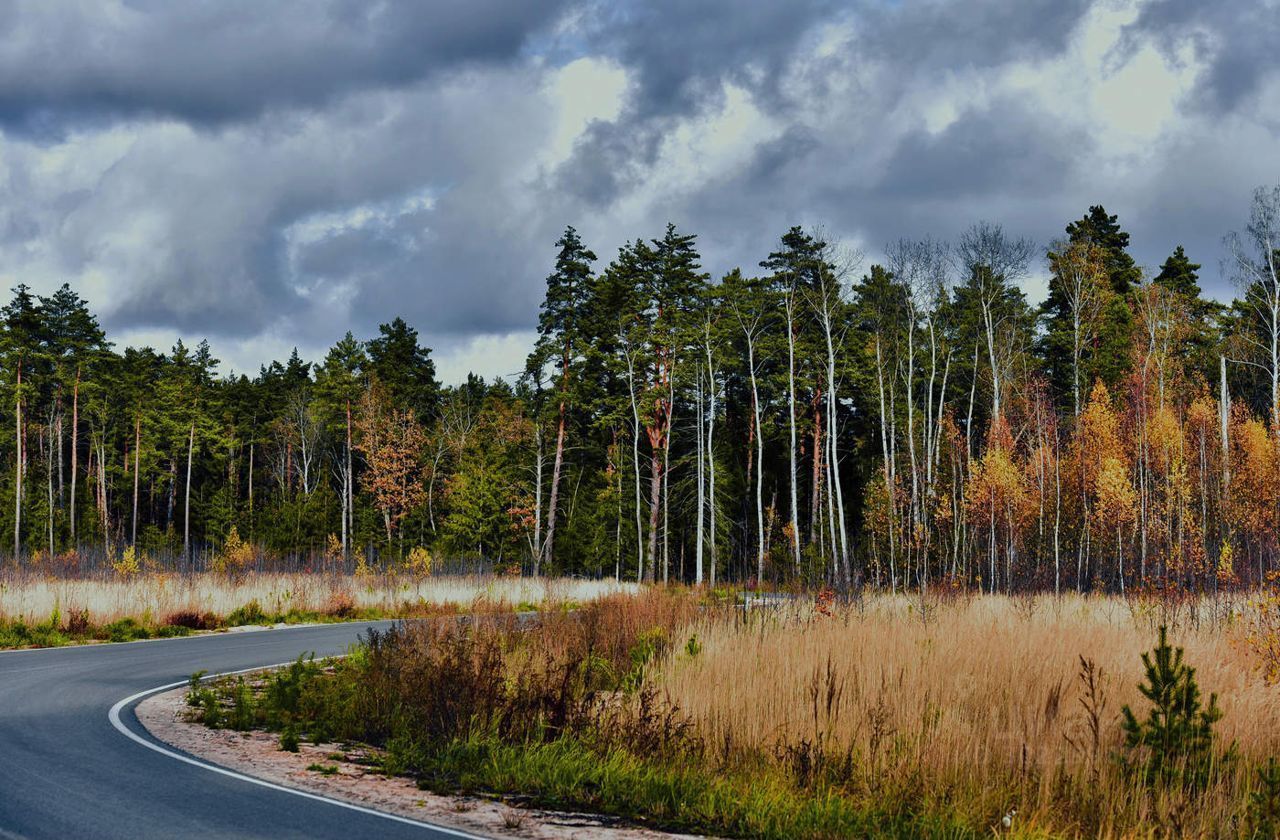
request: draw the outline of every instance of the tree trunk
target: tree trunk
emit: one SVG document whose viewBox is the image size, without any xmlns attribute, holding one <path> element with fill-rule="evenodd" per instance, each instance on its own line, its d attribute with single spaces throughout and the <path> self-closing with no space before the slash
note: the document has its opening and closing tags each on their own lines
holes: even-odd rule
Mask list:
<svg viewBox="0 0 1280 840">
<path fill-rule="evenodd" d="M 50 560 L 54 558 L 54 511 L 53 468 L 54 442 L 51 435 L 47 439 L 46 462 L 46 470 L 47 502 L 48 506 L 47 525 L 48 549 Z"/>
<path fill-rule="evenodd" d="M 663 447 L 663 525 L 662 529 L 663 547 L 663 584 L 669 583 L 670 561 L 669 524 L 669 487 L 670 465 L 670 451 L 674 421 L 674 375 L 668 377 L 668 395 L 666 416 L 665 420 L 666 432 Z"/>
<path fill-rule="evenodd" d="M 195 424 L 194 419 L 190 428 L 185 488 L 184 515 L 184 557 L 189 564 L 191 559 L 190 544 L 190 506 L 191 484 L 194 443 Z"/>
<path fill-rule="evenodd" d="M 53 454 L 56 459 L 57 475 L 57 508 L 61 509 L 63 505 L 65 494 L 63 455 L 64 449 L 64 419 L 61 401 L 61 395 L 59 395 L 56 414 L 56 447 Z"/>
<path fill-rule="evenodd" d="M 105 554 L 110 558 L 112 551 L 109 526 L 109 513 L 105 472 L 106 461 L 105 442 L 105 433 L 99 439 L 98 479 L 99 489 L 101 524 L 104 542 Z"/>
<path fill-rule="evenodd" d="M 789 292 L 786 303 L 788 347 L 788 390 L 789 436 L 790 533 L 790 539 L 793 557 L 794 573 L 799 576 L 801 564 L 800 545 L 800 525 L 798 504 L 797 469 L 797 444 L 795 398 L 795 361 L 794 300 Z"/>
<path fill-rule="evenodd" d="M 629 392 L 633 418 L 632 442 L 635 501 L 635 511 L 637 538 L 637 581 L 644 580 L 645 552 L 642 518 L 642 506 L 639 453 L 639 436 L 641 427 L 634 384 L 634 360 L 628 347 L 627 354 Z"/>
<path fill-rule="evenodd" d="M 542 555 L 543 503 L 543 481 L 545 457 L 541 422 L 534 422 L 535 444 L 535 510 L 533 543 L 531 555 L 532 560 L 536 564 Z"/>
<path fill-rule="evenodd" d="M 750 374 L 752 409 L 756 442 L 756 465 L 755 500 L 757 527 L 757 569 L 756 584 L 758 588 L 763 583 L 765 559 L 765 542 L 763 507 L 763 436 L 753 340 L 748 335 L 748 362 Z"/>
<path fill-rule="evenodd" d="M 652 582 L 656 576 L 655 564 L 657 556 L 657 540 L 660 514 L 661 510 L 661 492 L 663 473 L 661 458 L 661 444 L 654 441 L 652 430 L 650 436 L 651 452 L 650 465 L 651 469 L 650 484 L 650 503 L 648 545 L 648 555 L 650 559 L 646 580 Z"/>
<path fill-rule="evenodd" d="M 562 473 L 564 443 L 566 426 L 566 406 L 563 393 L 559 408 L 559 416 L 555 454 L 553 462 L 552 480 L 549 490 L 546 535 L 539 557 L 535 562 L 534 575 L 538 575 L 542 561 L 552 562 L 553 547 L 557 514 L 560 478 Z"/>
<path fill-rule="evenodd" d="M 695 585 L 703 584 L 703 562 L 705 511 L 704 472 L 704 434 L 703 415 L 704 409 L 702 390 L 702 376 L 698 375 L 695 396 L 695 402 L 697 414 L 696 433 L 696 456 L 697 460 L 696 477 L 696 496 L 697 524 L 695 532 Z"/>
<path fill-rule="evenodd" d="M 345 447 L 345 469 L 343 481 L 344 513 L 342 550 L 344 563 L 349 560 L 350 552 L 350 543 L 353 535 L 354 521 L 352 503 L 352 420 L 350 398 L 345 403 L 346 434 Z"/>
<path fill-rule="evenodd" d="M 131 545 L 136 545 L 137 538 L 139 486 L 140 444 L 140 414 L 135 417 L 134 475 L 132 503 Z"/>
<path fill-rule="evenodd" d="M 15 408 L 16 465 L 15 474 L 16 478 L 15 495 L 15 521 L 13 551 L 15 563 L 21 560 L 21 521 L 24 463 L 22 417 L 22 360 L 19 356 L 17 374 L 17 385 L 15 393 Z"/>
<path fill-rule="evenodd" d="M 78 550 L 76 523 L 77 499 L 76 495 L 77 485 L 78 459 L 78 393 L 80 381 L 80 370 L 78 367 L 75 383 L 73 387 L 73 414 L 71 434 L 71 464 L 69 510 L 69 527 L 71 546 L 73 550 Z"/>
<path fill-rule="evenodd" d="M 248 508 L 250 541 L 254 541 L 254 509 L 253 500 L 255 448 L 255 442 L 251 440 L 249 450 L 249 458 L 247 484 L 247 498 Z"/>
<path fill-rule="evenodd" d="M 706 451 L 708 475 L 708 494 L 709 516 L 708 526 L 709 580 L 712 587 L 716 584 L 717 557 L 716 546 L 717 541 L 716 520 L 717 509 L 716 505 L 715 482 L 716 473 L 713 441 L 716 411 L 716 384 L 709 339 L 707 349 L 708 373 L 710 393 L 709 398 L 706 440 Z"/>
</svg>

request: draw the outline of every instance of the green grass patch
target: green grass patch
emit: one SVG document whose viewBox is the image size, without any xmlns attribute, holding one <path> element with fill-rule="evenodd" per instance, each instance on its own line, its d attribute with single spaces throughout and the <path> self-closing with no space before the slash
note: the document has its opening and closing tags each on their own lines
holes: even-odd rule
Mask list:
<svg viewBox="0 0 1280 840">
<path fill-rule="evenodd" d="M 400 741 L 390 743 L 391 765 L 402 765 L 418 778 L 420 787 L 440 792 L 479 792 L 526 796 L 541 807 L 592 811 L 659 828 L 716 835 L 773 839 L 847 837 L 891 838 L 976 838 L 985 834 L 940 808 L 879 808 L 831 789 L 806 790 L 774 772 L 712 773 L 694 763 L 682 764 L 641 759 L 617 747 L 602 753 L 571 737 L 547 742 L 507 744 L 490 737 L 475 737 L 432 750 L 411 747 Z"/>
</svg>

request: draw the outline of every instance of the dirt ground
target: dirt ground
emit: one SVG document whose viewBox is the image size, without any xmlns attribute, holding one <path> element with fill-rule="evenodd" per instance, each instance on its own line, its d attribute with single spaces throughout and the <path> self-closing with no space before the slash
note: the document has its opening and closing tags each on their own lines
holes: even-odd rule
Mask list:
<svg viewBox="0 0 1280 840">
<path fill-rule="evenodd" d="M 358 763 L 368 753 L 343 749 L 342 745 L 301 743 L 297 754 L 280 750 L 277 734 L 212 729 L 184 720 L 186 689 L 177 689 L 147 698 L 136 708 L 137 717 L 144 727 L 158 739 L 198 758 L 266 781 L 382 811 L 493 838 L 528 838 L 532 840 L 660 840 L 693 838 L 631 826 L 611 818 L 588 814 L 547 811 L 481 797 L 440 795 L 420 790 L 411 779 L 381 775 Z M 326 768 L 327 773 L 308 768 L 317 765 Z"/>
</svg>

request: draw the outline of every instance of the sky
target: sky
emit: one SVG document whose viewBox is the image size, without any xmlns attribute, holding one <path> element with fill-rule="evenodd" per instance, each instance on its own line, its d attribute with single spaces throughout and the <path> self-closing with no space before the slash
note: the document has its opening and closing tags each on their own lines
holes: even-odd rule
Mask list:
<svg viewBox="0 0 1280 840">
<path fill-rule="evenodd" d="M 697 234 L 707 271 L 753 268 L 791 224 L 819 228 L 872 263 L 898 237 L 951 239 L 981 219 L 1045 245 L 1098 202 L 1120 217 L 1139 263 L 1155 269 L 1178 243 L 1203 267 L 1202 283 L 1212 296 L 1231 297 L 1231 279 L 1220 267 L 1223 234 L 1246 225 L 1251 190 L 1280 182 L 1280 4 L 1274 0 L 969 0 L 573 2 L 569 0 L 272 0 L 63 0 L 0 0 L 0 283 L 49 291 L 66 281 L 88 299 L 118 346 L 208 339 L 225 372 L 249 372 L 292 351 L 314 360 L 348 330 L 366 338 L 397 315 L 419 330 L 445 382 L 521 371 L 560 231 L 571 223 L 605 264 L 626 239 L 659 236 L 668 221 Z M 1025 282 L 1033 304 L 1044 296 L 1044 267 Z"/>
</svg>

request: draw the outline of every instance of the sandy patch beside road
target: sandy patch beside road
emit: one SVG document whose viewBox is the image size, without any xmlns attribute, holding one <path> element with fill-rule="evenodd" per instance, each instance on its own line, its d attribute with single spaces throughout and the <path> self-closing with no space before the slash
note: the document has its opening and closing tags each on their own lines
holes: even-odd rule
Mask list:
<svg viewBox="0 0 1280 840">
<path fill-rule="evenodd" d="M 692 840 L 692 835 L 677 835 L 624 825 L 608 817 L 525 808 L 484 798 L 440 795 L 420 790 L 412 780 L 371 772 L 356 762 L 336 757 L 340 753 L 358 759 L 356 751 L 344 751 L 341 745 L 301 743 L 297 754 L 280 750 L 278 736 L 269 733 L 216 730 L 184 720 L 186 688 L 150 696 L 136 707 L 138 720 L 156 738 L 194 756 L 241 773 L 292 788 L 399 815 L 495 838 L 521 837 L 538 840 Z M 330 776 L 307 768 L 313 765 L 338 768 Z"/>
</svg>

